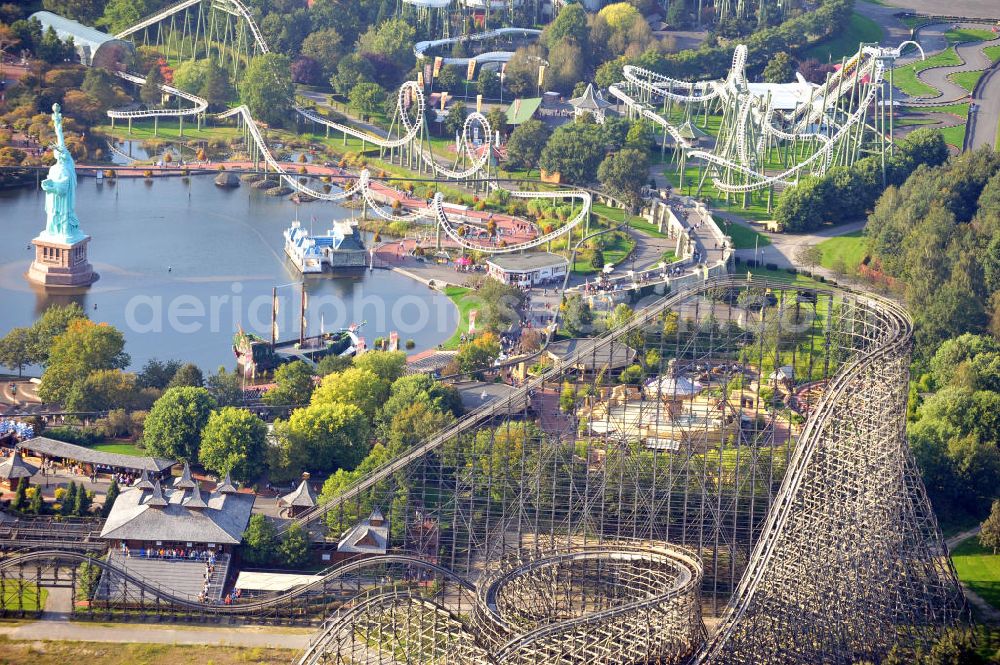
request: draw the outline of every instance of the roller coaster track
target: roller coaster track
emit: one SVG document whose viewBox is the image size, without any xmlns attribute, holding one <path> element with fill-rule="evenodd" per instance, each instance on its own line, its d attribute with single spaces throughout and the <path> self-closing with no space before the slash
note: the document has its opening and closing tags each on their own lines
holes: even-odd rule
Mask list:
<svg viewBox="0 0 1000 665">
<path fill-rule="evenodd" d="M 346 562 L 328 569 L 315 581 L 296 587 L 289 591 L 256 598 L 234 601 L 233 605 L 219 605 L 207 604 L 194 597 L 173 592 L 144 577 L 117 565 L 76 551 L 49 548 L 30 551 L 0 559 L 0 571 L 7 572 L 32 565 L 56 568 L 88 562 L 121 578 L 131 587 L 140 590 L 150 597 L 178 608 L 219 616 L 251 616 L 256 613 L 285 605 L 292 601 L 322 592 L 331 581 L 341 579 L 350 574 L 369 568 L 392 564 L 398 564 L 427 571 L 441 576 L 469 591 L 476 590 L 473 585 L 444 567 L 416 557 L 400 554 L 374 556 Z"/>
<path fill-rule="evenodd" d="M 124 39 L 137 32 L 153 25 L 171 16 L 196 5 L 206 0 L 183 0 L 167 7 L 121 32 L 115 35 L 115 39 Z M 239 0 L 212 0 L 217 6 L 227 7 L 227 11 L 239 16 L 246 21 L 253 35 L 255 44 L 261 53 L 270 53 L 268 45 L 248 8 Z"/>
<path fill-rule="evenodd" d="M 680 81 L 644 69 L 627 66 L 623 69 L 624 81 L 610 87 L 610 93 L 637 114 L 662 126 L 686 156 L 702 160 L 714 169 L 711 182 L 720 191 L 732 194 L 752 192 L 767 188 L 795 183 L 803 172 L 823 174 L 834 160 L 834 151 L 841 143 L 858 137 L 871 106 L 879 101 L 886 69 L 885 62 L 899 57 L 901 49 L 914 42 L 907 41 L 892 50 L 864 45 L 836 72 L 812 92 L 810 100 L 786 114 L 777 113 L 766 101 L 750 93 L 744 72 L 747 52 L 745 46 L 739 44 L 734 52 L 731 70 L 724 81 L 690 82 Z M 733 107 L 732 128 L 723 142 L 711 151 L 695 148 L 668 119 L 661 116 L 640 98 L 669 100 L 686 106 L 719 102 Z M 776 174 L 768 174 L 759 167 L 757 155 L 763 152 L 770 139 L 786 142 L 806 141 L 816 144 L 815 150 L 796 164 Z M 852 104 L 843 118 L 837 118 L 838 104 L 849 95 Z M 742 175 L 744 182 L 733 182 L 728 176 L 735 173 Z M 862 84 L 866 88 L 855 102 L 855 95 Z"/>
<path fill-rule="evenodd" d="M 348 486 L 332 499 L 302 513 L 279 528 L 279 532 L 283 533 L 294 524 L 307 528 L 377 484 L 387 479 L 414 461 L 441 447 L 443 443 L 479 427 L 496 417 L 507 413 L 518 404 L 526 408 L 530 399 L 530 395 L 552 377 L 575 366 L 598 351 L 608 348 L 612 342 L 651 323 L 661 314 L 686 298 L 685 292 L 667 296 L 640 311 L 625 325 L 579 345 L 574 352 L 556 361 L 537 377 L 528 380 L 512 391 L 505 398 L 496 400 L 465 415 L 459 421 L 379 467 L 361 479 Z M 745 288 L 749 284 L 745 278 L 724 277 L 715 279 L 711 282 L 721 288 L 730 287 Z M 767 284 L 767 280 L 755 278 L 750 284 Z"/>
<path fill-rule="evenodd" d="M 194 106 L 190 108 L 180 109 L 149 109 L 128 111 L 108 110 L 107 114 L 110 119 L 140 119 L 151 118 L 196 116 L 205 113 L 208 107 L 208 101 L 196 95 L 163 83 L 159 88 L 164 92 L 192 102 Z M 135 74 L 124 72 L 116 72 L 116 75 L 122 79 L 141 86 L 147 82 L 145 78 Z"/>
<path fill-rule="evenodd" d="M 491 158 L 490 140 L 492 129 L 484 114 L 477 112 L 468 115 L 463 126 L 459 159 L 465 154 L 469 163 L 463 168 L 451 168 L 441 165 L 421 143 L 421 133 L 425 126 L 424 114 L 426 105 L 423 92 L 414 81 L 403 83 L 397 94 L 397 117 L 403 131 L 399 137 L 380 137 L 344 124 L 332 121 L 314 111 L 301 106 L 293 107 L 302 117 L 381 148 L 390 150 L 408 148 L 416 151 L 422 161 L 443 178 L 465 180 L 481 174 Z M 339 201 L 360 193 L 375 214 L 389 221 L 411 221 L 424 217 L 422 211 L 404 216 L 393 212 L 377 201 L 370 187 L 371 174 L 365 169 L 352 186 L 342 190 L 325 192 L 314 189 L 300 181 L 300 175 L 287 172 L 273 156 L 248 108 L 240 106 L 217 115 L 219 119 L 239 116 L 269 167 L 276 171 L 284 182 L 297 191 L 319 200 Z M 440 207 L 436 208 L 435 215 L 449 236 L 462 247 L 487 253 L 505 253 L 539 246 L 570 231 L 589 215 L 592 200 L 589 193 L 573 190 L 559 193 L 516 191 L 509 195 L 524 199 L 537 198 L 552 199 L 575 198 L 581 202 L 581 210 L 569 222 L 555 231 L 509 247 L 481 245 L 467 240 L 455 230 Z M 161 90 L 192 102 L 194 107 L 186 109 L 156 109 L 132 111 L 108 111 L 108 116 L 117 119 L 134 119 L 201 115 L 207 110 L 207 100 L 163 84 Z M 206 0 L 182 0 L 118 34 L 116 38 L 125 38 Z M 239 0 L 213 0 L 248 22 L 258 51 L 268 54 L 269 48 L 247 7 Z M 492 31 L 492 37 L 515 33 L 529 35 L 539 31 L 517 28 Z M 476 126 L 481 127 L 485 145 L 477 146 L 473 143 Z M 146 79 L 133 74 L 119 74 L 123 79 L 142 85 Z M 410 118 L 410 108 L 416 108 L 416 117 Z M 485 39 L 489 33 L 483 33 L 475 39 Z M 491 188 L 500 188 L 496 183 L 489 182 Z"/>
<path fill-rule="evenodd" d="M 507 36 L 537 37 L 541 35 L 541 30 L 525 28 L 507 27 L 458 37 L 435 40 L 422 41 L 415 43 L 413 50 L 415 56 L 419 62 L 426 57 L 426 52 L 430 49 L 451 44 L 480 41 Z M 508 62 L 514 53 L 507 51 L 492 51 L 469 58 L 451 57 L 444 57 L 443 63 L 447 65 L 465 65 L 471 60 L 481 63 L 492 62 Z"/>
</svg>

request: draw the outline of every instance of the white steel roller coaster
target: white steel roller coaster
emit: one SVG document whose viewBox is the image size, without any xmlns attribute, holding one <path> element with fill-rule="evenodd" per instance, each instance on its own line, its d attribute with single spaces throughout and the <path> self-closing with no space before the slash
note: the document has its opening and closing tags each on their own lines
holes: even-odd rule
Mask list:
<svg viewBox="0 0 1000 665">
<path fill-rule="evenodd" d="M 485 181 L 491 189 L 500 189 L 500 185 L 491 180 L 490 169 L 493 131 L 485 116 L 478 112 L 470 113 L 456 142 L 456 156 L 453 166 L 442 165 L 434 156 L 427 141 L 426 98 L 417 82 L 407 81 L 398 90 L 396 110 L 387 136 L 379 136 L 329 119 L 312 109 L 295 105 L 296 112 L 306 119 L 389 152 L 398 151 L 401 160 L 406 156 L 414 166 L 422 166 L 443 179 Z M 117 34 L 116 38 L 127 38 L 168 21 L 180 23 L 182 32 L 176 43 L 182 51 L 188 47 L 194 58 L 200 41 L 210 42 L 214 35 L 225 34 L 229 43 L 243 45 L 250 54 L 269 53 L 269 48 L 250 12 L 241 0 L 183 0 Z M 245 130 L 249 146 L 261 160 L 294 190 L 319 200 L 338 201 L 360 194 L 375 215 L 391 221 L 409 221 L 425 217 L 419 212 L 401 215 L 381 203 L 371 186 L 371 174 L 365 169 L 353 184 L 346 188 L 322 191 L 309 186 L 301 174 L 288 171 L 272 154 L 259 127 L 246 106 L 240 106 L 216 115 L 220 119 L 236 117 Z M 554 231 L 522 242 L 488 245 L 466 239 L 449 217 L 439 196 L 433 204 L 433 217 L 451 239 L 463 247 L 488 253 L 506 253 L 540 246 L 571 231 L 589 215 L 592 200 L 589 192 L 578 190 L 553 191 L 507 191 L 508 196 L 524 199 L 569 199 L 580 208 L 565 224 Z M 169 117 L 203 117 L 208 107 L 207 100 L 167 85 L 161 85 L 163 92 L 191 102 L 192 106 L 178 109 L 150 109 L 108 112 L 109 118 L 128 120 Z M 216 10 L 238 19 L 238 24 L 249 31 L 249 41 L 222 29 L 214 16 Z M 123 79 L 142 85 L 146 79 L 135 74 L 121 73 Z M 198 11 L 195 17 L 187 15 L 188 11 Z M 209 14 L 204 13 L 205 4 L 209 7 Z"/>
<path fill-rule="evenodd" d="M 905 42 L 896 48 L 863 45 L 820 85 L 811 85 L 799 76 L 798 82 L 785 84 L 757 84 L 748 82 L 745 73 L 747 50 L 743 44 L 736 47 L 730 72 L 723 81 L 681 81 L 638 67 L 626 66 L 623 71 L 624 81 L 610 87 L 610 94 L 622 103 L 630 116 L 644 118 L 656 124 L 673 142 L 681 174 L 688 159 L 695 159 L 705 166 L 698 183 L 699 192 L 708 178 L 720 193 L 745 195 L 766 189 L 772 195 L 775 189 L 795 183 L 804 175 L 822 175 L 833 165 L 851 163 L 866 153 L 884 155 L 891 150 L 892 108 L 891 62 L 900 56 L 901 49 L 912 42 Z M 695 126 L 700 115 L 703 126 L 710 114 L 722 114 L 719 129 L 712 148 L 699 146 Z"/>
</svg>

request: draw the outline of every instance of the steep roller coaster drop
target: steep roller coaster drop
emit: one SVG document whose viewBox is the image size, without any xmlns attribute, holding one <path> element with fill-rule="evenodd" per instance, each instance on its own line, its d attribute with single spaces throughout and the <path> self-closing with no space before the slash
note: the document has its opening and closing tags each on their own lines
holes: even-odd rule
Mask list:
<svg viewBox="0 0 1000 665">
<path fill-rule="evenodd" d="M 391 160 L 394 151 L 414 165 L 423 165 L 440 177 L 453 180 L 484 179 L 491 189 L 501 189 L 499 184 L 491 180 L 489 172 L 493 132 L 486 117 L 480 112 L 469 113 L 463 127 L 453 168 L 441 165 L 428 148 L 424 93 L 415 81 L 403 83 L 398 92 L 396 109 L 387 137 L 381 137 L 329 119 L 311 109 L 295 105 L 295 111 L 306 119 L 389 152 Z M 188 48 L 193 57 L 198 51 L 199 36 L 205 44 L 222 35 L 225 43 L 252 45 L 255 53 L 270 53 L 269 48 L 249 11 L 240 0 L 182 0 L 115 36 L 119 39 L 127 38 L 184 14 L 180 21 L 182 34 L 172 45 L 183 53 Z M 243 126 L 249 143 L 255 154 L 286 183 L 295 190 L 319 200 L 340 201 L 358 194 L 376 215 L 390 221 L 411 221 L 424 218 L 418 213 L 400 215 L 378 202 L 371 186 L 372 176 L 365 168 L 352 186 L 338 191 L 319 191 L 300 181 L 301 174 L 286 171 L 272 154 L 257 123 L 246 106 L 242 105 L 216 115 L 220 119 L 236 117 Z M 590 193 L 582 190 L 534 191 L 504 190 L 508 196 L 523 199 L 571 199 L 576 212 L 563 226 L 525 241 L 488 245 L 467 239 L 449 217 L 440 193 L 435 196 L 431 207 L 434 220 L 454 242 L 465 248 L 491 254 L 509 253 L 540 246 L 571 231 L 589 216 L 592 198 Z M 209 105 L 206 100 L 168 85 L 161 85 L 163 92 L 191 102 L 193 106 L 183 109 L 111 110 L 106 113 L 113 121 L 169 117 L 202 117 Z M 235 28 L 218 26 L 217 12 L 238 18 Z M 146 81 L 139 75 L 122 72 L 119 77 L 140 85 Z M 202 4 L 209 4 L 212 10 L 205 15 Z M 484 138 L 483 144 L 476 145 L 478 135 Z M 249 36 L 239 27 L 249 28 Z M 172 23 L 171 35 L 178 29 Z M 186 13 L 196 10 L 195 18 Z M 193 25 L 194 29 L 189 35 L 186 30 Z M 163 31 L 157 30 L 158 39 Z"/>
</svg>

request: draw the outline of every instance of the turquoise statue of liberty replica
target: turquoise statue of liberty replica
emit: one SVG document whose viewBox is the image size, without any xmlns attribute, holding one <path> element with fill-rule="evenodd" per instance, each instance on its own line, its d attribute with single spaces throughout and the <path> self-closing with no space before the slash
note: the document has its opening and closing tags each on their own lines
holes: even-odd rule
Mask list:
<svg viewBox="0 0 1000 665">
<path fill-rule="evenodd" d="M 77 177 L 74 160 L 66 145 L 62 122 L 62 116 L 59 104 L 53 104 L 53 127 L 58 141 L 51 147 L 55 161 L 41 185 L 45 195 L 46 228 L 32 241 L 36 249 L 36 256 L 27 274 L 28 280 L 47 287 L 75 287 L 88 286 L 98 278 L 87 260 L 87 248 L 90 238 L 81 231 L 75 209 L 76 199 Z"/>
<path fill-rule="evenodd" d="M 75 211 L 76 187 L 76 174 L 74 160 L 66 146 L 62 123 L 62 116 L 59 104 L 53 104 L 53 123 L 58 142 L 51 148 L 56 161 L 49 169 L 47 178 L 40 184 L 45 193 L 45 207 L 47 218 L 46 228 L 41 237 L 68 243 L 73 243 L 86 237 L 80 230 Z"/>
</svg>

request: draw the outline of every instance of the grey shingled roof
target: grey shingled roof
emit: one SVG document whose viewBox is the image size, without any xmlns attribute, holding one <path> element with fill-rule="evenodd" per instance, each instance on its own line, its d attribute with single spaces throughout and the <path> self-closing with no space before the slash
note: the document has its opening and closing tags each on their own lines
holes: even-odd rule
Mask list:
<svg viewBox="0 0 1000 665">
<path fill-rule="evenodd" d="M 569 102 L 574 108 L 582 110 L 595 111 L 611 106 L 611 103 L 607 102 L 595 89 L 593 84 L 588 84 L 586 89 L 581 97 L 571 99 Z"/>
<path fill-rule="evenodd" d="M 225 494 L 213 493 L 206 498 L 200 495 L 207 507 L 203 509 L 190 509 L 181 503 L 190 499 L 190 492 L 178 489 L 168 489 L 163 492 L 167 506 L 158 508 L 148 505 L 152 494 L 133 488 L 124 489 L 116 500 L 101 532 L 104 539 L 227 544 L 239 544 L 249 521 L 255 497 L 251 494 Z"/>
<path fill-rule="evenodd" d="M 307 478 L 304 478 L 296 489 L 292 492 L 280 498 L 280 502 L 288 506 L 303 507 L 314 507 L 316 504 L 316 499 Z"/>
<path fill-rule="evenodd" d="M 137 471 L 145 470 L 149 472 L 158 474 L 177 463 L 173 461 L 154 457 L 128 455 L 117 453 L 104 452 L 45 437 L 36 437 L 17 445 L 19 449 L 58 458 L 69 459 L 83 463 L 100 465 Z"/>
<path fill-rule="evenodd" d="M 19 451 L 16 449 L 12 456 L 0 464 L 0 479 L 9 480 L 24 478 L 29 478 L 38 472 L 38 467 L 26 462 L 22 459 Z"/>
<path fill-rule="evenodd" d="M 185 462 L 181 476 L 173 482 L 173 487 L 180 489 L 191 489 L 195 487 L 195 483 L 192 478 L 189 464 Z"/>
</svg>

